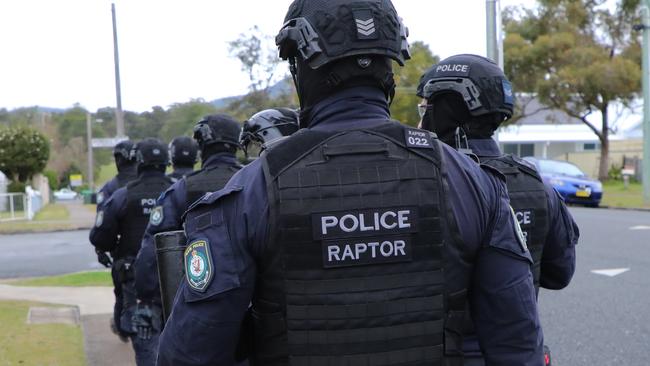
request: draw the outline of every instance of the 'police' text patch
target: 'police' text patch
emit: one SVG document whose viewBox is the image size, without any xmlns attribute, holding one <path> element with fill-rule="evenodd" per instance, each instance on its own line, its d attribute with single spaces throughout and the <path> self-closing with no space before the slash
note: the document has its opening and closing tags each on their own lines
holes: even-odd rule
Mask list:
<svg viewBox="0 0 650 366">
<path fill-rule="evenodd" d="M 312 214 L 312 231 L 313 239 L 322 241 L 322 256 L 324 268 L 330 268 L 411 261 L 412 257 L 411 233 L 417 232 L 418 216 L 418 209 L 414 207 L 400 207 L 398 208 L 384 208 L 320 213 Z"/>
</svg>

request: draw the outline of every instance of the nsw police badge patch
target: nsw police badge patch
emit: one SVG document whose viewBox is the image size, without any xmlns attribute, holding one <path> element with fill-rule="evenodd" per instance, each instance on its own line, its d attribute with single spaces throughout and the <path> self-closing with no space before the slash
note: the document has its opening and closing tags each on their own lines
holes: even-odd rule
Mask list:
<svg viewBox="0 0 650 366">
<path fill-rule="evenodd" d="M 101 227 L 103 223 L 104 212 L 103 211 L 99 211 L 97 214 L 95 224 L 96 227 Z"/>
<path fill-rule="evenodd" d="M 104 198 L 104 193 L 102 192 L 98 192 L 96 198 L 96 202 L 97 204 L 101 204 L 104 200 L 105 196 Z"/>
<path fill-rule="evenodd" d="M 526 236 L 521 228 L 521 227 L 516 214 L 512 206 L 510 208 L 514 223 L 515 229 L 516 235 L 517 233 L 517 238 L 521 247 L 523 252 L 528 252 L 529 250 L 527 246 L 526 240 Z"/>
<path fill-rule="evenodd" d="M 150 224 L 154 226 L 156 226 L 160 224 L 163 220 L 163 207 L 161 206 L 157 206 L 152 209 L 150 216 Z"/>
<path fill-rule="evenodd" d="M 208 243 L 204 240 L 197 240 L 188 245 L 184 253 L 185 271 L 187 281 L 191 288 L 200 292 L 205 292 L 213 277 L 213 271 Z"/>
</svg>

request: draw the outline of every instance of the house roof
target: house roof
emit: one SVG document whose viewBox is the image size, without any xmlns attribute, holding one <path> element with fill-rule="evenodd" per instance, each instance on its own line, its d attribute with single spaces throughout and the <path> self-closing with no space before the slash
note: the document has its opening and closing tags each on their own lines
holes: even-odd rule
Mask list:
<svg viewBox="0 0 650 366">
<path fill-rule="evenodd" d="M 589 127 L 580 120 L 569 116 L 564 112 L 556 109 L 552 109 L 539 102 L 538 98 L 525 94 L 517 97 L 518 102 L 524 109 L 526 117 L 520 119 L 515 123 L 501 128 L 497 131 L 498 141 L 503 142 L 598 142 L 598 138 Z M 629 107 L 614 101 L 610 106 L 608 112 L 610 127 L 615 132 L 610 135 L 610 140 L 619 140 L 639 138 L 643 137 L 642 130 L 642 100 L 633 100 Z M 588 116 L 587 120 L 599 130 L 602 124 L 602 115 L 597 112 Z"/>
<path fill-rule="evenodd" d="M 520 125 L 539 124 L 582 124 L 582 121 L 576 118 L 572 117 L 560 110 L 551 108 L 541 103 L 539 99 L 529 94 L 521 94 L 517 96 L 517 103 L 523 110 L 523 115 L 526 116 L 517 120 L 516 124 Z"/>
</svg>

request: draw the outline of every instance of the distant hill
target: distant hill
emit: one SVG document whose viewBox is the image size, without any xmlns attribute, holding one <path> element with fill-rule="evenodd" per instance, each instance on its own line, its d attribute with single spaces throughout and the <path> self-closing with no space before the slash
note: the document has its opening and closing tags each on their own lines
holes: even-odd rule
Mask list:
<svg viewBox="0 0 650 366">
<path fill-rule="evenodd" d="M 275 98 L 283 94 L 290 93 L 293 91 L 293 83 L 289 77 L 278 82 L 269 88 L 269 93 L 271 98 Z M 245 95 L 239 95 L 237 96 L 231 96 L 213 100 L 209 102 L 217 108 L 226 108 L 229 104 L 242 98 Z"/>
</svg>

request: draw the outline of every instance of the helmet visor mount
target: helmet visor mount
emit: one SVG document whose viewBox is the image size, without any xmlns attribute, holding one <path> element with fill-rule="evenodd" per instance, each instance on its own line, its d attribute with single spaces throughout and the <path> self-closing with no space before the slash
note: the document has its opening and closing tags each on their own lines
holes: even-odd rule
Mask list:
<svg viewBox="0 0 650 366">
<path fill-rule="evenodd" d="M 423 97 L 430 100 L 432 96 L 444 92 L 454 92 L 461 95 L 468 109 L 472 115 L 480 114 L 480 110 L 484 107 L 480 99 L 480 92 L 478 87 L 468 78 L 454 78 L 452 79 L 433 79 L 428 81 L 423 88 Z"/>
</svg>

